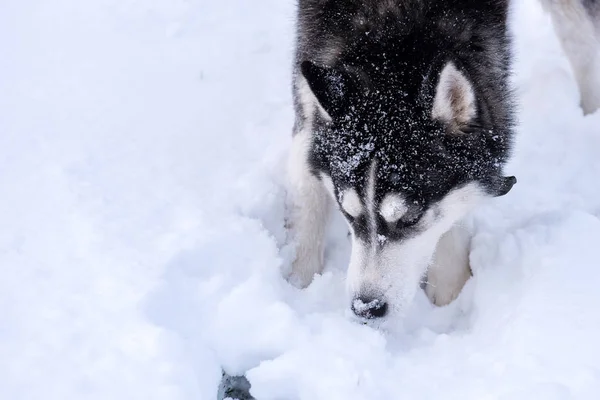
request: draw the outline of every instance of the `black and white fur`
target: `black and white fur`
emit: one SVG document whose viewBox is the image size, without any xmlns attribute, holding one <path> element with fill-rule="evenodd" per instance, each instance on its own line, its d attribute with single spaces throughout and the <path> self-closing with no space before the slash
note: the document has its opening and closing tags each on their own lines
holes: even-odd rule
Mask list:
<svg viewBox="0 0 600 400">
<path fill-rule="evenodd" d="M 455 298 L 470 275 L 468 259 L 469 237 L 458 222 L 485 198 L 505 195 L 516 181 L 514 177 L 503 177 L 502 168 L 509 155 L 513 128 L 513 108 L 508 84 L 510 65 L 509 39 L 507 31 L 508 0 L 299 0 L 297 46 L 294 70 L 294 91 L 296 118 L 289 162 L 290 225 L 296 245 L 296 256 L 289 279 L 300 287 L 306 287 L 323 267 L 323 243 L 330 205 L 335 205 L 347 219 L 352 239 L 352 249 L 347 281 L 350 308 L 360 317 L 371 318 L 404 313 L 424 279 L 426 293 L 435 304 L 445 305 Z"/>
</svg>

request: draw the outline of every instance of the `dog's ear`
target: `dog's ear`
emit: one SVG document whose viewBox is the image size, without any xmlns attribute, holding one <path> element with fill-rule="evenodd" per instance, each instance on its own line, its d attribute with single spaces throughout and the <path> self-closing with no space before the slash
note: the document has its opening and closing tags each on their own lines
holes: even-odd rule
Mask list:
<svg viewBox="0 0 600 400">
<path fill-rule="evenodd" d="M 513 175 L 508 177 L 500 177 L 493 182 L 491 189 L 491 193 L 494 197 L 498 197 L 506 195 L 512 188 L 516 184 L 517 180 Z"/>
<path fill-rule="evenodd" d="M 449 125 L 451 129 L 457 131 L 473 122 L 477 116 L 477 101 L 475 91 L 470 81 L 452 62 L 448 62 L 441 71 L 437 85 L 431 113 L 432 118 L 443 122 Z"/>
<path fill-rule="evenodd" d="M 354 84 L 347 72 L 332 68 L 319 66 L 309 61 L 303 61 L 300 67 L 302 74 L 306 80 L 312 92 L 325 112 L 333 119 L 342 117 L 348 112 L 350 97 L 354 90 Z"/>
</svg>

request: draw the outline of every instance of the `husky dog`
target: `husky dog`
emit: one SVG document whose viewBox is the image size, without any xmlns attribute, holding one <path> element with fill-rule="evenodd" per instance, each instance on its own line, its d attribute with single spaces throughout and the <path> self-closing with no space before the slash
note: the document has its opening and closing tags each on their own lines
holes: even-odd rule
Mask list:
<svg viewBox="0 0 600 400">
<path fill-rule="evenodd" d="M 593 112 L 600 107 L 600 0 L 542 0 L 542 5 L 550 12 L 555 29 L 564 50 L 571 64 L 579 87 L 581 99 L 581 106 L 585 114 Z"/>
<path fill-rule="evenodd" d="M 297 43 L 294 73 L 295 121 L 293 142 L 289 158 L 290 226 L 296 245 L 296 256 L 289 279 L 299 287 L 307 287 L 315 274 L 322 272 L 324 235 L 330 205 L 335 204 L 345 217 L 351 233 L 352 248 L 347 280 L 349 306 L 359 318 L 373 318 L 404 313 L 425 278 L 427 295 L 435 304 L 444 305 L 455 298 L 470 275 L 468 259 L 468 238 L 456 224 L 485 198 L 505 195 L 517 180 L 513 177 L 504 177 L 502 169 L 509 154 L 513 129 L 513 108 L 508 84 L 510 60 L 507 26 L 508 0 L 299 0 Z"/>
<path fill-rule="evenodd" d="M 512 104 L 508 85 L 510 57 L 507 29 L 508 0 L 299 0 L 297 41 L 293 80 L 296 118 L 289 164 L 290 224 L 297 251 L 289 280 L 304 288 L 323 267 L 323 240 L 330 207 L 334 203 L 347 220 L 353 241 L 347 283 L 349 306 L 359 318 L 376 318 L 404 312 L 425 278 L 425 291 L 434 304 L 443 305 L 453 301 L 470 275 L 468 259 L 469 236 L 460 228 L 460 220 L 484 199 L 507 194 L 517 179 L 503 176 L 502 168 L 509 155 L 513 133 Z M 541 0 L 551 15 L 580 87 L 582 107 L 587 114 L 600 106 L 600 0 Z"/>
</svg>

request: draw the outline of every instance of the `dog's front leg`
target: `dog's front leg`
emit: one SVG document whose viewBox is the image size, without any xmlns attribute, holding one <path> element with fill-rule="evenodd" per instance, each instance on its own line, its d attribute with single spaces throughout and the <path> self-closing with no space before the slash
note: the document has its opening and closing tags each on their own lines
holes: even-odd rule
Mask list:
<svg viewBox="0 0 600 400">
<path fill-rule="evenodd" d="M 322 272 L 323 266 L 324 240 L 330 205 L 330 200 L 322 182 L 311 170 L 308 160 L 308 156 L 312 139 L 310 129 L 304 129 L 297 132 L 294 137 L 289 158 L 288 171 L 288 203 L 289 207 L 288 222 L 292 238 L 296 246 L 296 255 L 288 280 L 297 287 L 304 288 L 310 284 L 315 274 Z"/>
<path fill-rule="evenodd" d="M 443 306 L 448 304 L 454 300 L 460 293 L 464 285 L 471 275 L 471 271 L 469 263 L 470 241 L 470 236 L 465 228 L 457 224 L 442 236 L 437 246 L 432 265 L 428 268 L 427 283 L 424 290 L 432 303 L 438 306 Z"/>
<path fill-rule="evenodd" d="M 542 0 L 542 4 L 550 11 L 554 27 L 562 45 L 563 49 L 569 60 L 573 69 L 574 75 L 580 89 L 581 105 L 585 114 L 591 113 L 600 107 L 600 7 L 595 6 L 589 1 L 588 7 L 582 0 Z"/>
</svg>

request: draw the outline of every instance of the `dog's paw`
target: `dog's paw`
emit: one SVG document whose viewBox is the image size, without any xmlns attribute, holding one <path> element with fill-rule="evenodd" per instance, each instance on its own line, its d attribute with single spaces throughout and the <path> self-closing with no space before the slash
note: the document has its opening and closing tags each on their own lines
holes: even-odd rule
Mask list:
<svg viewBox="0 0 600 400">
<path fill-rule="evenodd" d="M 286 278 L 289 283 L 293 286 L 299 289 L 304 289 L 308 287 L 312 281 L 314 277 L 314 275 L 308 277 L 305 275 L 300 274 L 292 272 Z"/>
<path fill-rule="evenodd" d="M 450 303 L 457 298 L 462 288 L 448 287 L 448 285 L 444 285 L 438 286 L 428 282 L 425 291 L 429 299 L 434 305 L 439 306 L 444 306 Z"/>
<path fill-rule="evenodd" d="M 315 275 L 321 273 L 323 269 L 323 262 L 321 252 L 312 250 L 314 251 L 300 251 L 295 260 L 293 261 L 291 270 L 286 277 L 289 283 L 298 288 L 303 289 L 309 286 L 313 280 Z"/>
<path fill-rule="evenodd" d="M 433 304 L 437 306 L 444 306 L 452 302 L 457 298 L 465 284 L 471 276 L 469 268 L 462 268 L 454 275 L 439 273 L 441 271 L 433 271 L 428 274 L 427 283 L 425 287 L 425 293 Z"/>
</svg>

